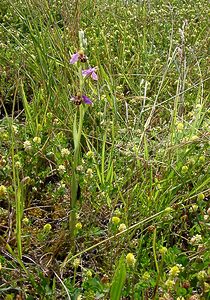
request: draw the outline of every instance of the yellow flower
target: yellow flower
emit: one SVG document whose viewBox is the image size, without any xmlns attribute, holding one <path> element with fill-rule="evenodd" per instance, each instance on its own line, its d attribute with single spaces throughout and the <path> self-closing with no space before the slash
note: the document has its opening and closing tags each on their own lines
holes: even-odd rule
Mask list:
<svg viewBox="0 0 210 300">
<path fill-rule="evenodd" d="M 76 269 L 80 264 L 80 259 L 79 258 L 75 258 L 73 262 L 73 265 Z"/>
<path fill-rule="evenodd" d="M 82 228 L 83 227 L 81 222 L 77 222 L 79 223 L 75 223 L 77 224 L 75 225 L 76 229 L 81 230 Z"/>
<path fill-rule="evenodd" d="M 174 277 L 178 276 L 180 272 L 180 268 L 176 265 L 174 266 L 170 269 L 169 274 L 170 277 Z"/>
<path fill-rule="evenodd" d="M 147 272 L 146 272 L 142 275 L 142 279 L 145 281 L 146 281 L 150 278 L 150 274 Z"/>
<path fill-rule="evenodd" d="M 88 158 L 90 158 L 94 157 L 94 152 L 92 151 L 88 151 L 86 154 Z"/>
<path fill-rule="evenodd" d="M 133 254 L 132 253 L 128 253 L 126 257 L 126 261 L 128 265 L 133 267 L 135 265 L 136 261 L 136 260 Z"/>
<path fill-rule="evenodd" d="M 175 286 L 175 281 L 170 279 L 168 279 L 165 283 L 166 287 L 170 289 L 173 288 L 174 284 Z"/>
<path fill-rule="evenodd" d="M 179 131 L 183 131 L 184 127 L 184 124 L 180 122 L 177 124 L 177 130 Z"/>
<path fill-rule="evenodd" d="M 167 249 L 166 247 L 161 247 L 159 250 L 159 251 L 162 255 L 166 254 L 168 250 Z"/>
<path fill-rule="evenodd" d="M 194 204 L 192 204 L 192 205 L 189 209 L 190 212 L 196 212 L 198 209 L 198 205 Z"/>
<path fill-rule="evenodd" d="M 3 185 L 1 185 L 0 188 L 0 197 L 5 196 L 7 193 L 7 188 Z"/>
<path fill-rule="evenodd" d="M 91 178 L 93 177 L 93 170 L 90 168 L 88 168 L 86 172 L 87 176 Z"/>
<path fill-rule="evenodd" d="M 20 161 L 16 161 L 15 163 L 15 167 L 18 169 L 20 169 L 22 166 Z"/>
<path fill-rule="evenodd" d="M 206 196 L 202 193 L 200 193 L 199 195 L 198 193 L 197 199 L 198 201 L 202 201 L 205 197 Z"/>
<path fill-rule="evenodd" d="M 41 142 L 41 138 L 36 136 L 36 137 L 33 138 L 33 142 L 37 144 L 40 144 Z"/>
<path fill-rule="evenodd" d="M 205 161 L 205 155 L 204 157 L 203 155 L 199 157 L 199 161 L 200 163 L 204 163 Z"/>
<path fill-rule="evenodd" d="M 58 166 L 58 170 L 62 175 L 66 170 L 66 169 L 64 165 L 60 165 Z"/>
<path fill-rule="evenodd" d="M 48 224 L 45 224 L 43 228 L 45 232 L 47 232 L 51 231 L 52 227 L 51 224 L 47 223 Z"/>
<path fill-rule="evenodd" d="M 26 216 L 25 219 L 24 217 L 22 221 L 25 225 L 29 224 L 29 220 Z"/>
<path fill-rule="evenodd" d="M 210 291 L 210 284 L 209 284 L 206 282 L 204 282 L 204 292 L 207 293 Z"/>
<path fill-rule="evenodd" d="M 120 218 L 116 216 L 113 216 L 112 219 L 112 223 L 116 225 L 120 223 Z"/>
<path fill-rule="evenodd" d="M 207 274 L 205 270 L 201 270 L 201 271 L 197 273 L 197 277 L 199 281 L 203 281 L 207 278 Z"/>
<path fill-rule="evenodd" d="M 87 270 L 86 275 L 89 279 L 90 278 L 92 277 L 92 271 L 91 270 Z"/>
<path fill-rule="evenodd" d="M 187 173 L 188 171 L 188 166 L 184 165 L 181 170 L 182 173 Z"/>
</svg>

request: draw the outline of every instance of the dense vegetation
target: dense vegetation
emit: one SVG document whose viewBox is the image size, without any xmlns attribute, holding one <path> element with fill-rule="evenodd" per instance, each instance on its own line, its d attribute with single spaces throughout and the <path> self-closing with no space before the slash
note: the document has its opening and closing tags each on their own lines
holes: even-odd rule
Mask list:
<svg viewBox="0 0 210 300">
<path fill-rule="evenodd" d="M 112 299 L 206 300 L 210 294 L 210 269 L 209 232 L 210 216 L 209 197 L 210 193 L 209 150 L 210 127 L 209 116 L 209 96 L 208 1 L 153 0 L 149 1 L 93 0 L 1 0 L 0 7 L 1 38 L 0 57 L 0 236 L 0 299 L 50 299 Z"/>
</svg>

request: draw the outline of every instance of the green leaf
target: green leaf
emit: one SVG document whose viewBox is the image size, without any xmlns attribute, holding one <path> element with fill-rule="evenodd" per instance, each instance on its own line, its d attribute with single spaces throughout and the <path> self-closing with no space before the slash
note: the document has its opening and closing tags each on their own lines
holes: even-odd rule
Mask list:
<svg viewBox="0 0 210 300">
<path fill-rule="evenodd" d="M 121 296 L 122 291 L 126 278 L 126 268 L 124 259 L 124 255 L 123 257 L 122 255 L 119 261 L 118 265 L 115 271 L 115 272 L 111 285 L 110 296 L 110 300 L 119 300 Z"/>
</svg>

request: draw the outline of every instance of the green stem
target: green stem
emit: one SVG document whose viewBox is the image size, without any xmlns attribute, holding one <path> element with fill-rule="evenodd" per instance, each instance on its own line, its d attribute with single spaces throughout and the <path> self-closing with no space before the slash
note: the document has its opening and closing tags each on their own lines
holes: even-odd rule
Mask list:
<svg viewBox="0 0 210 300">
<path fill-rule="evenodd" d="M 11 129 L 12 144 L 11 151 L 12 161 L 13 179 L 13 183 L 15 194 L 16 214 L 16 238 L 17 242 L 18 256 L 21 261 L 22 257 L 22 249 L 21 230 L 21 223 L 23 211 L 22 194 L 20 182 L 19 177 L 19 175 L 15 167 L 15 162 L 14 143 L 15 145 L 14 138 L 14 133 L 12 127 Z"/>
<path fill-rule="evenodd" d="M 79 107 L 79 120 L 78 129 L 76 128 L 77 120 L 77 114 L 76 112 L 74 123 L 74 131 L 73 129 L 74 135 L 74 160 L 72 166 L 72 170 L 71 191 L 71 208 L 69 221 L 70 239 L 70 243 L 72 251 L 74 252 L 75 246 L 75 232 L 76 218 L 76 214 L 77 194 L 79 185 L 77 173 L 77 168 L 79 164 L 80 158 L 80 145 L 82 130 L 83 123 L 85 111 L 85 109 L 81 104 Z"/>
</svg>

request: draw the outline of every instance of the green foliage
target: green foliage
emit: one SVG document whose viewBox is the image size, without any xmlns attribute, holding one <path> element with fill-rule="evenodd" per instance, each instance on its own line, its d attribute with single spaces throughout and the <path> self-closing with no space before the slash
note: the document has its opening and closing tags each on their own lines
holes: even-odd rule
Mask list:
<svg viewBox="0 0 210 300">
<path fill-rule="evenodd" d="M 208 299 L 209 287 L 209 180 L 209 138 L 208 7 L 208 0 L 170 1 L 144 1 L 84 0 L 80 1 L 2 0 L 0 4 L 0 169 L 0 276 L 1 280 L 0 299 L 82 299 L 118 299 L 122 298 L 143 299 L 166 299 L 182 297 L 187 300 L 195 294 L 199 300 Z M 88 45 L 85 50 L 89 63 L 74 65 L 69 63 L 72 54 L 80 49 L 78 34 L 79 29 L 84 30 Z M 77 107 L 70 99 L 78 93 L 84 82 L 84 91 L 92 100 L 95 105 Z M 97 66 L 98 82 L 83 79 L 77 68 L 84 68 Z M 132 253 L 135 260 L 135 268 L 125 265 L 122 254 Z M 82 225 L 79 230 L 68 230 L 68 218 L 72 216 L 72 229 L 77 223 Z M 77 200 L 70 209 L 71 195 Z M 75 253 L 70 244 L 71 238 L 75 246 Z M 81 107 L 85 113 L 79 118 Z"/>
</svg>

